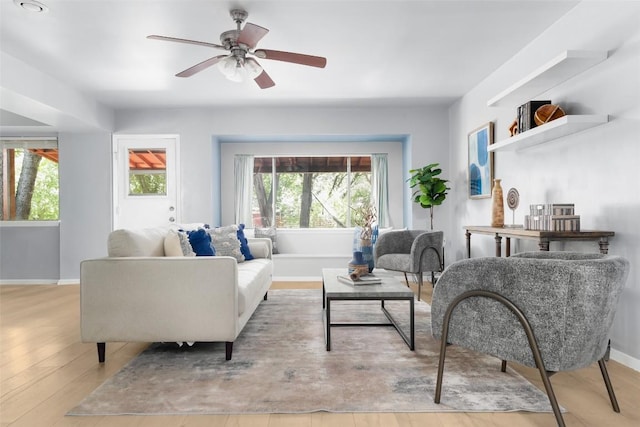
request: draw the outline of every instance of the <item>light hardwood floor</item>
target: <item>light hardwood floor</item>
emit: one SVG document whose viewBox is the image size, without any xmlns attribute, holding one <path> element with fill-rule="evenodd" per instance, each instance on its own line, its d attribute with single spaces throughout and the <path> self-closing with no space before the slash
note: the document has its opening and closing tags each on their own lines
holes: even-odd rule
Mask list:
<svg viewBox="0 0 640 427">
<path fill-rule="evenodd" d="M 380 426 L 388 427 L 421 426 L 552 426 L 556 423 L 551 413 L 350 413 L 343 414 L 321 413 L 294 415 L 273 414 L 255 415 L 183 416 L 115 416 L 69 417 L 64 414 L 145 348 L 146 344 L 124 343 L 107 345 L 107 363 L 103 365 L 97 363 L 95 344 L 82 344 L 79 339 L 79 289 L 78 285 L 60 286 L 0 286 L 0 427 L 79 426 L 107 427 L 112 426 L 195 427 L 206 426 L 224 427 L 241 426 L 349 427 Z M 612 411 L 597 364 L 587 369 L 555 375 L 552 380 L 559 403 L 567 409 L 565 420 L 568 426 L 640 426 L 640 373 L 611 360 L 608 366 L 622 411 L 619 415 Z M 275 282 L 273 288 L 319 288 L 321 284 L 310 282 Z M 536 370 L 512 365 L 533 383 L 542 388 Z M 424 298 L 430 302 L 429 285 L 423 289 Z"/>
</svg>

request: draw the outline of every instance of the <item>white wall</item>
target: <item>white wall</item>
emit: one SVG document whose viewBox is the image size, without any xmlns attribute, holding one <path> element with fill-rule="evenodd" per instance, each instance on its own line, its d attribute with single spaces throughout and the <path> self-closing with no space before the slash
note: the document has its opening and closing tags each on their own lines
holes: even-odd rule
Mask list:
<svg viewBox="0 0 640 427">
<path fill-rule="evenodd" d="M 631 261 L 631 271 L 619 308 L 611 337 L 615 355 L 640 370 L 640 310 L 640 253 L 638 249 L 640 230 L 637 219 L 640 208 L 639 138 L 640 106 L 640 3 L 636 2 L 582 2 L 452 107 L 450 111 L 451 168 L 455 181 L 450 203 L 454 207 L 452 228 L 456 233 L 450 248 L 457 260 L 465 257 L 464 225 L 480 225 L 490 223 L 490 199 L 469 200 L 466 192 L 467 132 L 488 121 L 496 123 L 496 141 L 508 138 L 508 127 L 514 119 L 516 106 L 495 108 L 487 107 L 487 100 L 566 49 L 607 50 L 610 56 L 607 60 L 538 97 L 558 103 L 570 114 L 610 114 L 610 123 L 520 152 L 497 152 L 495 159 L 495 176 L 501 179 L 505 193 L 511 187 L 518 188 L 521 198 L 516 217 L 520 224 L 530 203 L 574 203 L 584 229 L 614 230 L 617 234 L 610 241 L 609 253 L 625 256 Z M 472 240 L 473 256 L 494 256 L 494 239 L 477 235 Z M 551 250 L 598 251 L 597 243 L 582 242 L 570 244 L 552 243 Z M 515 242 L 512 252 L 538 249 L 533 241 Z M 510 222 L 511 215 L 507 208 L 505 219 Z"/>
<path fill-rule="evenodd" d="M 237 139 L 243 138 L 266 141 L 282 138 L 288 139 L 314 137 L 324 137 L 335 140 L 340 137 L 389 135 L 393 138 L 405 136 L 408 162 L 407 169 L 419 167 L 432 162 L 440 163 L 444 169 L 443 176 L 448 177 L 448 121 L 446 109 L 439 107 L 368 108 L 315 108 L 311 107 L 279 108 L 234 107 L 226 108 L 135 110 L 119 111 L 116 116 L 116 133 L 180 133 L 181 147 L 183 195 L 182 217 L 184 222 L 206 221 L 214 225 L 222 223 L 222 200 L 224 196 L 221 192 L 220 137 Z M 426 226 L 427 212 L 409 204 L 410 192 L 407 186 L 402 190 L 402 196 L 412 214 L 406 225 Z M 447 202 L 436 212 L 436 223 L 439 228 L 445 228 L 450 216 L 446 214 Z"/>
</svg>

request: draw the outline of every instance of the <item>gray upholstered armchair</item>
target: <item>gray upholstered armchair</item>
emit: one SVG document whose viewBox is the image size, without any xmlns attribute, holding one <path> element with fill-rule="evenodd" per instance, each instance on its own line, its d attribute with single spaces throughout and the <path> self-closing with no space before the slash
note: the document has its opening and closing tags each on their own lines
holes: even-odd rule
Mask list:
<svg viewBox="0 0 640 427">
<path fill-rule="evenodd" d="M 614 411 L 620 412 L 608 375 L 605 362 L 609 334 L 619 298 L 629 272 L 629 261 L 619 256 L 564 252 L 526 252 L 507 258 L 478 258 L 459 261 L 449 266 L 441 276 L 434 290 L 432 300 L 432 335 L 442 340 L 435 398 L 435 402 L 439 404 L 447 343 L 461 346 L 475 351 L 492 355 L 502 360 L 502 372 L 506 370 L 506 361 L 514 361 L 539 370 L 558 424 L 565 425 L 549 379 L 552 373 L 582 368 L 598 362 Z"/>
<path fill-rule="evenodd" d="M 423 277 L 423 272 L 432 272 L 432 281 L 434 281 L 434 272 L 442 271 L 444 262 L 443 253 L 443 232 L 439 231 L 409 230 L 395 230 L 380 234 L 375 245 L 374 256 L 374 264 L 376 268 L 403 272 L 408 286 L 407 273 L 416 274 L 418 281 L 418 300 L 420 300 Z"/>
</svg>

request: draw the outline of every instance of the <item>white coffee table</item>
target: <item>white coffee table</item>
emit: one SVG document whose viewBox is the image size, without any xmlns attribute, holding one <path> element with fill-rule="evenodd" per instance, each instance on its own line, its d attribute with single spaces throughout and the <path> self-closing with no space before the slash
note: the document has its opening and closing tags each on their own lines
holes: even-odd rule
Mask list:
<svg viewBox="0 0 640 427">
<path fill-rule="evenodd" d="M 412 290 L 405 286 L 392 274 L 382 271 L 374 271 L 374 275 L 382 278 L 382 284 L 356 286 L 342 282 L 338 279 L 338 275 L 347 275 L 347 269 L 326 268 L 322 270 L 323 276 L 323 318 L 325 325 L 325 334 L 326 350 L 331 351 L 331 327 L 377 326 L 393 326 L 413 352 L 415 348 L 414 301 L 414 294 Z M 381 302 L 381 309 L 389 321 L 388 323 L 358 323 L 354 322 L 344 323 L 331 323 L 331 302 L 336 301 L 348 301 L 358 300 L 362 301 L 371 300 L 377 300 Z M 385 300 L 406 300 L 409 304 L 410 330 L 408 335 L 400 326 L 385 307 Z"/>
</svg>

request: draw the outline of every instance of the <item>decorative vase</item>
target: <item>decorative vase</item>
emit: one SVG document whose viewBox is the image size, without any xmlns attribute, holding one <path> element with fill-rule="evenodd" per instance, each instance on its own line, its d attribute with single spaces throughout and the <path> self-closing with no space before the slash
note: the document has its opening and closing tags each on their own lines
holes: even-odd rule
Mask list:
<svg viewBox="0 0 640 427">
<path fill-rule="evenodd" d="M 371 273 L 374 269 L 373 246 L 371 239 L 361 239 L 360 243 L 360 247 L 362 252 L 364 263 L 368 265 L 368 272 Z"/>
<path fill-rule="evenodd" d="M 504 227 L 504 208 L 503 193 L 501 185 L 501 179 L 494 179 L 494 183 L 492 191 L 492 208 L 491 227 Z"/>
<path fill-rule="evenodd" d="M 352 260 L 348 263 L 348 274 L 356 273 L 359 275 L 364 275 L 368 270 L 368 265 L 364 259 L 363 252 L 359 251 L 354 251 Z"/>
</svg>

